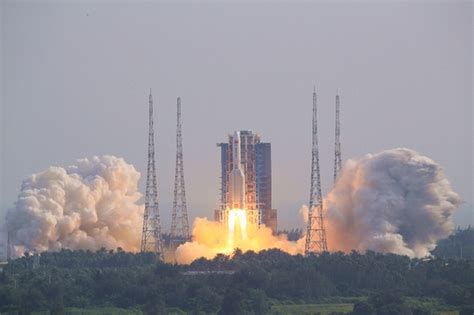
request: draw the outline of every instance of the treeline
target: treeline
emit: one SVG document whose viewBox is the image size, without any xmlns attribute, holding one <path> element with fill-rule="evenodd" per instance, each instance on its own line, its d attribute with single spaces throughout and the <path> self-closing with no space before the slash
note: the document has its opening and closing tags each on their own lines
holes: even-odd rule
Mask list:
<svg viewBox="0 0 474 315">
<path fill-rule="evenodd" d="M 149 314 L 168 313 L 181 310 L 188 313 L 225 314 L 264 314 L 269 312 L 272 303 L 316 303 L 336 297 L 345 298 L 370 297 L 355 304 L 354 314 L 369 314 L 373 311 L 381 314 L 429 314 L 429 310 L 412 310 L 403 302 L 405 297 L 426 298 L 436 298 L 447 304 L 466 309 L 474 306 L 474 259 L 413 259 L 403 256 L 370 252 L 363 254 L 353 252 L 349 254 L 335 253 L 304 257 L 300 255 L 292 256 L 278 250 L 269 250 L 258 253 L 236 250 L 232 256 L 218 255 L 213 260 L 199 259 L 189 265 L 181 266 L 159 262 L 153 254 L 133 254 L 121 250 L 92 252 L 63 250 L 55 253 L 42 253 L 39 259 L 30 255 L 11 261 L 0 275 L 0 312 L 15 312 L 28 313 L 32 311 L 48 310 L 60 315 L 66 307 L 88 308 L 113 306 L 123 308 L 137 308 Z M 215 271 L 230 271 L 225 273 Z"/>
<path fill-rule="evenodd" d="M 474 259 L 474 229 L 470 226 L 464 230 L 459 228 L 451 235 L 447 238 L 439 241 L 436 247 L 432 252 L 433 255 L 437 257 L 447 259 L 451 258 L 456 259 L 464 259 L 462 258 Z"/>
</svg>

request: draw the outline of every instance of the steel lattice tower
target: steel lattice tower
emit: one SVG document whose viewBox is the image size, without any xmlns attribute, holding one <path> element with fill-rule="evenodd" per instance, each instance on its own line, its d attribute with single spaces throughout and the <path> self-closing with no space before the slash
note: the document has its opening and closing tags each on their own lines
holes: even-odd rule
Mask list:
<svg viewBox="0 0 474 315">
<path fill-rule="evenodd" d="M 161 236 L 161 226 L 160 221 L 158 199 L 157 184 L 155 162 L 154 135 L 153 112 L 153 99 L 150 89 L 149 102 L 149 124 L 148 147 L 148 153 L 147 174 L 146 185 L 145 208 L 143 220 L 143 224 L 141 246 L 141 252 L 154 252 L 163 260 L 163 248 Z"/>
<path fill-rule="evenodd" d="M 7 231 L 7 261 L 10 261 L 11 257 L 11 235 L 10 231 Z"/>
<path fill-rule="evenodd" d="M 176 166 L 175 171 L 174 194 L 174 198 L 172 214 L 171 233 L 171 246 L 174 247 L 190 239 L 189 234 L 189 227 L 186 202 L 183 159 L 182 136 L 181 109 L 181 98 L 177 97 L 177 118 L 176 141 Z"/>
<path fill-rule="evenodd" d="M 328 251 L 323 216 L 323 204 L 320 179 L 319 156 L 317 125 L 317 97 L 315 89 L 313 92 L 313 106 L 312 129 L 312 150 L 311 173 L 311 181 L 309 207 L 305 247 L 305 255 L 308 255 L 312 253 L 320 253 Z"/>
<path fill-rule="evenodd" d="M 334 168 L 334 184 L 341 169 L 341 153 L 340 132 L 340 99 L 339 94 L 336 95 L 335 106 L 336 115 L 335 120 L 335 147 Z"/>
</svg>

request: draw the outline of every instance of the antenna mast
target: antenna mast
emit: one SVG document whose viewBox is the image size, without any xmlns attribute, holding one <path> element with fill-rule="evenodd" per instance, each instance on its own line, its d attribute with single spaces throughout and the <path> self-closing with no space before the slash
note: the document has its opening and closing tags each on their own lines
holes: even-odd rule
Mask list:
<svg viewBox="0 0 474 315">
<path fill-rule="evenodd" d="M 163 249 L 161 235 L 161 226 L 160 221 L 158 199 L 157 184 L 155 162 L 154 135 L 153 112 L 153 99 L 150 88 L 149 103 L 149 124 L 148 147 L 148 153 L 147 174 L 146 185 L 145 208 L 143 220 L 143 224 L 141 246 L 141 252 L 153 252 L 157 254 L 161 260 L 163 257 Z"/>
<path fill-rule="evenodd" d="M 183 152 L 182 145 L 182 134 L 181 111 L 181 98 L 177 97 L 177 114 L 176 149 L 176 166 L 175 171 L 174 194 L 174 198 L 172 214 L 171 237 L 171 246 L 176 247 L 180 244 L 189 240 L 190 239 L 186 200 L 184 174 Z"/>
<path fill-rule="evenodd" d="M 323 218 L 323 204 L 320 179 L 319 156 L 318 138 L 317 129 L 317 96 L 314 88 L 313 95 L 313 106 L 312 129 L 312 151 L 311 174 L 311 180 L 310 195 L 308 217 L 305 246 L 305 255 L 308 255 L 312 253 L 320 253 L 328 251 Z"/>
<path fill-rule="evenodd" d="M 337 93 L 336 96 L 336 100 L 335 107 L 336 111 L 335 126 L 335 147 L 334 168 L 334 184 L 336 181 L 338 176 L 341 169 L 341 153 L 340 132 L 340 100 L 339 93 Z"/>
<path fill-rule="evenodd" d="M 11 232 L 9 231 L 7 231 L 7 261 L 10 261 L 11 259 Z"/>
</svg>

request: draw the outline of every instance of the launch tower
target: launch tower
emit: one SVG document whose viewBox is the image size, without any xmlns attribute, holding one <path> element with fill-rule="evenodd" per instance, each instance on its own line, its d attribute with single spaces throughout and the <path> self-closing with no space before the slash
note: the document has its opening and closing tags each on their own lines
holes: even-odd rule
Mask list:
<svg viewBox="0 0 474 315">
<path fill-rule="evenodd" d="M 163 248 L 161 236 L 161 227 L 159 211 L 157 185 L 155 162 L 154 135 L 153 114 L 153 100 L 151 91 L 150 89 L 149 100 L 149 123 L 148 146 L 148 152 L 147 175 L 146 184 L 145 207 L 143 222 L 141 246 L 141 252 L 154 252 L 163 260 Z"/>
<path fill-rule="evenodd" d="M 320 253 L 328 251 L 327 245 L 325 227 L 324 229 L 323 210 L 323 202 L 322 197 L 320 176 L 319 159 L 319 150 L 317 128 L 317 97 L 315 89 L 313 92 L 313 105 L 312 128 L 312 150 L 311 173 L 311 180 L 309 206 L 306 234 L 305 247 L 305 255 L 308 255 L 312 253 Z"/>
<path fill-rule="evenodd" d="M 335 147 L 334 168 L 334 184 L 336 181 L 338 176 L 341 169 L 341 153 L 340 132 L 340 100 L 339 93 L 337 93 L 335 101 L 335 110 L 336 114 L 335 119 Z"/>
<path fill-rule="evenodd" d="M 176 247 L 190 239 L 186 201 L 184 173 L 182 141 L 181 106 L 181 98 L 177 97 L 177 122 L 176 145 L 176 163 L 174 189 L 174 197 L 172 215 L 171 232 L 170 239 L 172 247 Z"/>
<path fill-rule="evenodd" d="M 226 222 L 225 213 L 225 209 L 231 208 L 229 191 L 230 175 L 233 169 L 234 153 L 234 147 L 236 142 L 240 143 L 240 155 L 241 164 L 245 179 L 245 204 L 246 210 L 250 210 L 249 217 L 252 224 L 264 224 L 275 232 L 277 228 L 277 210 L 272 208 L 271 144 L 261 142 L 260 136 L 248 130 L 242 130 L 230 136 L 228 143 L 218 143 L 217 146 L 220 147 L 221 159 L 221 176 L 220 199 L 220 205 L 219 209 L 215 210 L 215 220 L 224 223 Z M 240 138 L 236 141 L 236 137 Z"/>
</svg>

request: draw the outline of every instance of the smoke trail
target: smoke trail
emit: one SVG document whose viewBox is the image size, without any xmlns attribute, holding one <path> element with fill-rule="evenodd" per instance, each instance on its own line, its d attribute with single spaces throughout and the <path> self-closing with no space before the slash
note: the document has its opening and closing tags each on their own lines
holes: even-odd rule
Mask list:
<svg viewBox="0 0 474 315">
<path fill-rule="evenodd" d="M 358 160 L 350 160 L 346 162 L 335 186 L 325 199 L 326 219 L 330 251 L 339 250 L 348 251 L 354 249 L 362 251 L 369 250 L 402 254 L 412 257 L 426 257 L 435 246 L 437 240 L 447 237 L 453 229 L 452 215 L 461 201 L 458 195 L 453 191 L 440 166 L 430 159 L 412 150 L 400 148 L 384 151 L 375 155 L 369 154 Z"/>
<path fill-rule="evenodd" d="M 137 188 L 140 175 L 132 165 L 126 163 L 123 159 L 112 156 L 103 156 L 90 159 L 79 159 L 75 165 L 64 168 L 60 167 L 50 167 L 45 171 L 32 175 L 23 182 L 20 193 L 14 207 L 7 212 L 7 227 L 17 255 L 21 255 L 25 251 L 33 251 L 57 250 L 62 248 L 98 250 L 102 247 L 113 249 L 120 247 L 126 250 L 135 251 L 139 249 L 143 207 L 136 202 L 142 197 Z"/>
</svg>

